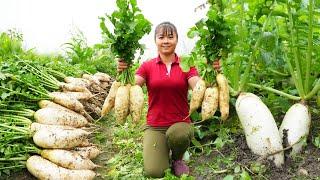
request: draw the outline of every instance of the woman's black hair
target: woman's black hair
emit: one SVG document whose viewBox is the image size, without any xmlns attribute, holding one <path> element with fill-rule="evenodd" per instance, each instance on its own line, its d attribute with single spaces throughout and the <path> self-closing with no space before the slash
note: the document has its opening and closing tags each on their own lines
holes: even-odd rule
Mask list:
<svg viewBox="0 0 320 180">
<path fill-rule="evenodd" d="M 170 22 L 166 21 L 164 22 L 163 22 L 157 25 L 155 29 L 154 38 L 156 39 L 157 32 L 158 34 L 160 31 L 164 32 L 165 35 L 172 34 L 176 34 L 178 40 L 178 35 L 176 26 Z"/>
</svg>

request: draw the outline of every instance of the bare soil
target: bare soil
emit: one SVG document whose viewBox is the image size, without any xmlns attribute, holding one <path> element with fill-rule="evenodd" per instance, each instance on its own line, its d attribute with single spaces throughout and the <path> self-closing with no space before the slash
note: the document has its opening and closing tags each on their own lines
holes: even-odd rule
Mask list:
<svg viewBox="0 0 320 180">
<path fill-rule="evenodd" d="M 202 153 L 193 155 L 190 165 L 191 165 L 192 175 L 197 179 L 222 179 L 228 175 L 232 175 L 239 178 L 242 171 L 239 172 L 235 171 L 235 167 L 238 166 L 248 172 L 252 179 L 267 179 L 278 180 L 307 179 L 320 180 L 320 149 L 312 144 L 312 140 L 316 134 L 319 134 L 319 117 L 313 123 L 311 132 L 308 138 L 308 144 L 299 156 L 291 158 L 286 151 L 285 164 L 282 168 L 276 168 L 270 161 L 266 160 L 260 162 L 258 161 L 259 157 L 251 153 L 246 143 L 245 136 L 242 134 L 233 136 L 234 143 L 227 145 L 220 150 L 213 149 L 211 153 L 209 154 Z M 254 165 L 258 164 L 258 168 Z"/>
</svg>

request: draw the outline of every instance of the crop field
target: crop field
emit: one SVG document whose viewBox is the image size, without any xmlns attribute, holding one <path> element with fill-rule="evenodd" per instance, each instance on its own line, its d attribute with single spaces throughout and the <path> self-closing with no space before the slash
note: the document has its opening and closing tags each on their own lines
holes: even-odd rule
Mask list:
<svg viewBox="0 0 320 180">
<path fill-rule="evenodd" d="M 188 38 L 197 40 L 193 49 L 189 54 L 179 54 L 179 67 L 182 72 L 189 72 L 191 68 L 196 68 L 201 79 L 187 92 L 188 96 L 189 114 L 185 119 L 190 117 L 194 136 L 182 159 L 190 166 L 190 175 L 175 176 L 172 169 L 167 169 L 161 179 L 170 180 L 207 180 L 211 179 L 234 180 L 274 180 L 309 179 L 320 180 L 320 0 L 296 0 L 288 1 L 258 0 L 254 1 L 210 0 L 198 6 L 194 10 L 207 10 L 206 15 L 191 27 L 187 34 Z M 24 47 L 23 33 L 12 30 L 0 32 L 0 179 L 32 180 L 37 179 L 153 179 L 145 175 L 143 153 L 143 138 L 146 125 L 149 105 L 148 86 L 140 86 L 134 74 L 144 61 L 139 59 L 144 52 L 145 46 L 138 41 L 151 32 L 152 24 L 143 14 L 136 0 L 116 0 L 117 9 L 99 17 L 102 41 L 90 46 L 80 29 L 65 45 L 62 53 L 45 54 Z M 119 61 L 126 63 L 128 67 L 122 71 L 118 71 Z M 215 68 L 215 63 L 219 63 L 219 68 Z"/>
</svg>

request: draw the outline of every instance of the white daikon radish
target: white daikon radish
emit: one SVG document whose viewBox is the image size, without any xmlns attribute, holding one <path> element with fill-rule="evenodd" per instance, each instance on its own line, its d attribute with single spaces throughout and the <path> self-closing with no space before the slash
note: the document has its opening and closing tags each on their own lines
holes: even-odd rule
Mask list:
<svg viewBox="0 0 320 180">
<path fill-rule="evenodd" d="M 206 120 L 212 117 L 216 111 L 218 107 L 219 95 L 218 87 L 214 86 L 216 87 L 211 87 L 207 88 L 204 95 L 204 99 L 203 99 L 201 111 L 202 121 Z"/>
<path fill-rule="evenodd" d="M 144 103 L 144 96 L 142 88 L 138 85 L 135 85 L 130 87 L 130 107 L 129 107 L 132 118 L 133 121 L 137 123 L 138 122 L 140 121 L 142 111 Z"/>
<path fill-rule="evenodd" d="M 219 107 L 221 114 L 221 120 L 223 121 L 227 120 L 227 119 L 229 115 L 229 101 L 230 99 L 229 94 L 229 90 L 228 81 L 226 77 L 222 74 L 218 74 L 216 77 L 217 82 L 219 90 Z"/>
<path fill-rule="evenodd" d="M 88 100 L 93 97 L 92 93 L 90 91 L 88 92 L 61 92 L 72 98 L 79 100 Z"/>
<path fill-rule="evenodd" d="M 67 110 L 74 112 L 74 111 L 71 110 L 60 105 L 48 100 L 40 100 L 38 103 L 38 104 L 40 108 L 53 107 L 62 109 Z"/>
<path fill-rule="evenodd" d="M 90 146 L 86 147 L 75 147 L 73 151 L 74 152 L 76 152 L 82 156 L 82 157 L 92 159 L 96 158 L 100 153 L 101 155 L 101 150 L 99 149 L 95 146 Z"/>
<path fill-rule="evenodd" d="M 89 121 L 93 121 L 93 118 L 85 111 L 84 107 L 78 100 L 67 95 L 62 93 L 63 92 L 52 92 L 48 94 L 52 97 L 53 101 L 54 102 L 71 110 L 78 112 L 86 117 Z"/>
<path fill-rule="evenodd" d="M 101 114 L 102 117 L 108 114 L 112 108 L 113 108 L 115 103 L 115 99 L 117 91 L 121 84 L 120 82 L 114 81 L 106 98 L 102 107 Z"/>
<path fill-rule="evenodd" d="M 63 125 L 75 127 L 83 127 L 89 124 L 86 118 L 80 114 L 77 113 L 73 111 L 66 111 L 66 110 L 53 107 L 45 107 L 47 108 L 43 108 L 36 111 L 34 115 L 34 118 L 38 123 L 56 125 Z"/>
<path fill-rule="evenodd" d="M 106 82 L 110 82 L 112 79 L 109 75 L 104 73 L 98 72 L 93 75 L 93 76 L 99 80 L 99 81 Z"/>
<path fill-rule="evenodd" d="M 67 108 L 71 110 L 73 110 L 77 112 L 81 112 L 84 111 L 84 107 L 83 106 L 77 99 L 73 98 L 62 92 L 52 92 L 48 94 L 53 98 L 53 102 L 54 102 Z"/>
<path fill-rule="evenodd" d="M 308 110 L 308 106 L 305 105 L 301 103 L 297 103 L 292 106 L 289 109 L 286 113 L 281 125 L 279 129 L 280 135 L 283 141 L 288 143 L 288 146 L 292 146 L 292 148 L 291 155 L 295 155 L 299 153 L 301 151 L 304 141 L 299 139 L 308 136 L 311 122 L 311 115 L 309 111 Z"/>
<path fill-rule="evenodd" d="M 196 84 L 192 92 L 192 95 L 190 103 L 190 107 L 189 114 L 190 114 L 196 110 L 196 109 L 200 107 L 204 97 L 205 89 L 206 91 L 206 86 L 205 81 L 200 79 Z"/>
<path fill-rule="evenodd" d="M 56 164 L 59 166 L 69 169 L 86 170 L 91 170 L 99 166 L 93 163 L 89 158 L 85 158 L 76 152 L 72 152 L 67 150 L 61 149 L 45 149 L 41 151 L 41 156 L 46 159 L 47 159 Z"/>
<path fill-rule="evenodd" d="M 40 129 L 33 135 L 33 139 L 34 143 L 40 147 L 45 148 L 58 148 L 60 149 L 73 148 L 77 146 L 83 142 L 88 136 L 90 133 L 84 130 L 80 129 L 67 129 L 69 130 L 63 129 Z"/>
<path fill-rule="evenodd" d="M 127 116 L 129 114 L 130 92 L 130 84 L 129 84 L 125 86 L 120 86 L 117 91 L 115 99 L 115 104 L 114 109 L 115 113 L 115 117 L 118 124 L 124 124 Z"/>
<path fill-rule="evenodd" d="M 98 78 L 95 76 L 87 74 L 83 74 L 82 77 L 83 78 L 89 80 L 89 81 L 97 84 L 100 85 L 100 83 L 99 78 Z"/>
<path fill-rule="evenodd" d="M 88 89 L 86 87 L 82 86 L 80 86 L 69 83 L 60 82 L 59 85 L 59 86 L 63 91 L 78 92 L 88 92 Z"/>
<path fill-rule="evenodd" d="M 78 143 L 77 147 L 89 147 L 95 145 L 91 143 L 90 143 L 89 139 L 85 138 L 86 139 L 82 139 L 84 140 L 79 144 Z"/>
<path fill-rule="evenodd" d="M 76 85 L 76 86 L 89 87 L 91 84 L 89 80 L 81 78 L 67 77 L 65 77 L 64 80 L 66 82 L 69 84 Z"/>
<path fill-rule="evenodd" d="M 42 130 L 62 130 L 60 129 L 67 130 L 73 130 L 77 128 L 75 128 L 70 126 L 56 125 L 50 125 L 38 123 L 35 122 L 30 125 L 31 134 L 34 135 L 37 131 Z"/>
<path fill-rule="evenodd" d="M 253 153 L 261 156 L 271 154 L 275 152 L 282 151 L 267 158 L 273 160 L 276 166 L 279 167 L 284 163 L 284 155 L 282 149 L 283 149 L 282 142 L 277 126 L 273 117 L 270 111 L 265 104 L 261 101 L 259 97 L 251 93 L 241 93 L 237 99 L 236 104 L 236 110 L 246 137 L 247 144 Z"/>
<path fill-rule="evenodd" d="M 35 155 L 30 157 L 27 161 L 26 166 L 29 172 L 34 176 L 39 179 L 44 180 L 93 180 L 96 175 L 95 171 L 89 170 L 70 170 L 59 166 L 39 156 Z"/>
</svg>

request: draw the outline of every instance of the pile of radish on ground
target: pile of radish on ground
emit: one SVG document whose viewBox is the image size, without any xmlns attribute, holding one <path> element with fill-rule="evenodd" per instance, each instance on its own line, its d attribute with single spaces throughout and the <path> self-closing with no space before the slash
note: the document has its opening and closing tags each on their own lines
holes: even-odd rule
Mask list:
<svg viewBox="0 0 320 180">
<path fill-rule="evenodd" d="M 84 74 L 82 78 L 64 77 L 65 82 L 58 81 L 52 74 L 63 76 L 62 74 L 35 64 L 29 61 L 16 59 L 1 63 L 1 81 L 0 92 L 6 97 L 2 97 L 0 115 L 0 142 L 1 146 L 0 169 L 0 173 L 9 173 L 16 170 L 27 167 L 31 174 L 40 179 L 93 179 L 97 174 L 92 170 L 99 166 L 90 161 L 101 153 L 97 147 L 89 142 L 90 136 L 95 129 L 92 115 L 99 116 L 103 101 L 107 94 L 113 80 L 107 74 L 101 73 L 97 73 L 93 75 Z M 94 97 L 100 97 L 95 100 Z"/>
</svg>

